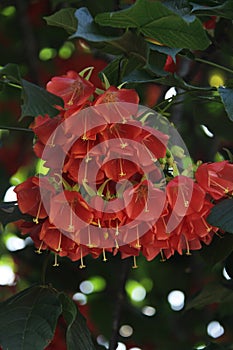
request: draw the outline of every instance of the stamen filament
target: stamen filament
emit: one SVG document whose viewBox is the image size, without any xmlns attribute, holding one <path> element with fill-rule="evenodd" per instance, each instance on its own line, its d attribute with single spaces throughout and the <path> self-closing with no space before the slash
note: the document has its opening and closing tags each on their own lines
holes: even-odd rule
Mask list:
<svg viewBox="0 0 233 350">
<path fill-rule="evenodd" d="M 41 250 L 43 245 L 43 241 L 42 240 L 39 247 L 36 251 L 35 249 L 35 253 L 40 254 L 42 254 Z"/>
<path fill-rule="evenodd" d="M 141 248 L 141 246 L 139 238 L 138 225 L 136 231 L 137 239 L 136 248 Z"/>
<path fill-rule="evenodd" d="M 186 235 L 182 235 L 185 237 L 186 246 L 187 248 L 186 255 L 192 255 L 190 251 L 190 249 L 188 241 Z"/>
<path fill-rule="evenodd" d="M 163 250 L 161 248 L 160 252 L 161 258 L 160 260 L 161 262 L 165 262 L 166 260 L 164 256 Z"/>
<path fill-rule="evenodd" d="M 209 232 L 213 229 L 209 226 L 207 224 L 204 218 L 202 216 L 201 219 L 203 223 L 206 228 L 206 231 Z"/>
<path fill-rule="evenodd" d="M 137 261 L 136 260 L 136 256 L 133 256 L 133 264 L 132 268 L 134 269 L 138 268 Z"/>
<path fill-rule="evenodd" d="M 70 216 L 70 222 L 68 227 L 68 231 L 70 232 L 74 232 L 73 217 L 73 205 L 71 204 L 73 204 L 71 201 Z"/>
<path fill-rule="evenodd" d="M 60 231 L 59 241 L 58 246 L 56 250 L 57 252 L 61 252 L 62 251 L 61 244 L 62 237 L 62 233 Z"/>
<path fill-rule="evenodd" d="M 59 255 L 55 254 L 54 264 L 53 265 L 54 267 L 58 267 L 59 265 L 57 258 L 58 256 Z"/>
<path fill-rule="evenodd" d="M 119 176 L 123 177 L 126 176 L 126 172 L 125 174 L 123 171 L 122 159 L 121 158 L 119 159 L 120 163 L 120 171 L 121 171 L 119 175 Z"/>
<path fill-rule="evenodd" d="M 103 261 L 106 262 L 107 260 L 105 252 L 105 249 L 103 247 Z"/>
<path fill-rule="evenodd" d="M 81 256 L 80 259 L 81 264 L 80 262 L 79 268 L 82 269 L 86 267 L 86 265 L 84 265 L 83 257 L 82 252 L 82 246 L 80 249 Z"/>
<path fill-rule="evenodd" d="M 37 213 L 36 216 L 36 218 L 33 218 L 33 222 L 37 224 L 39 223 L 39 219 L 38 221 L 39 217 L 41 208 L 42 200 L 40 200 Z"/>
<path fill-rule="evenodd" d="M 153 153 L 149 150 L 143 141 L 142 142 L 143 146 L 144 145 L 147 152 L 151 158 L 152 163 L 153 162 L 156 162 L 158 159 L 154 157 Z"/>
</svg>

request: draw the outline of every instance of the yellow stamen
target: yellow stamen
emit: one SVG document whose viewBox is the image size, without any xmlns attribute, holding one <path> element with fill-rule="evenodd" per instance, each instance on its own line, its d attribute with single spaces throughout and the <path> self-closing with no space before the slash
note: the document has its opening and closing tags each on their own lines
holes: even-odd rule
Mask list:
<svg viewBox="0 0 233 350">
<path fill-rule="evenodd" d="M 48 146 L 51 148 L 55 147 L 55 146 L 54 140 L 56 135 L 55 131 L 52 135 L 50 143 L 48 143 Z"/>
<path fill-rule="evenodd" d="M 160 262 L 165 262 L 166 260 L 164 256 L 163 250 L 161 248 L 160 253 L 161 257 Z"/>
<path fill-rule="evenodd" d="M 143 141 L 142 142 L 143 146 L 144 145 L 147 152 L 151 158 L 152 163 L 153 162 L 156 162 L 157 161 L 157 157 L 156 159 L 153 154 L 147 147 Z"/>
<path fill-rule="evenodd" d="M 118 249 L 119 249 L 119 247 L 117 239 L 115 239 L 115 248 Z"/>
<path fill-rule="evenodd" d="M 121 158 L 119 159 L 120 163 L 120 171 L 121 171 L 119 175 L 119 176 L 123 177 L 126 176 L 126 172 L 125 174 L 123 171 L 122 159 Z"/>
<path fill-rule="evenodd" d="M 138 268 L 138 266 L 136 260 L 136 256 L 133 256 L 133 264 L 132 268 L 134 269 Z"/>
<path fill-rule="evenodd" d="M 228 194 L 229 193 L 229 189 L 224 187 L 213 180 L 214 179 L 208 178 L 208 184 L 210 187 L 210 183 L 211 183 L 223 190 L 224 194 Z"/>
<path fill-rule="evenodd" d="M 57 260 L 57 256 L 59 255 L 55 254 L 55 258 L 53 266 L 56 267 L 60 266 L 59 265 L 59 264 Z"/>
<path fill-rule="evenodd" d="M 184 235 L 187 249 L 186 254 L 187 255 L 192 255 L 190 251 L 190 249 L 188 241 L 186 235 Z"/>
<path fill-rule="evenodd" d="M 105 249 L 103 247 L 103 261 L 106 262 L 107 260 L 105 252 Z"/>
<path fill-rule="evenodd" d="M 88 139 L 87 134 L 86 136 L 87 124 L 87 119 L 84 115 L 84 133 L 82 137 L 82 140 L 87 141 Z"/>
<path fill-rule="evenodd" d="M 56 250 L 57 252 L 61 252 L 62 250 L 61 245 L 62 235 L 60 231 L 59 241 L 58 246 Z"/>
<path fill-rule="evenodd" d="M 80 262 L 79 268 L 82 269 L 86 267 L 86 265 L 84 265 L 83 257 L 82 252 L 82 248 L 80 248 L 81 255 L 80 260 L 81 264 Z"/>
<path fill-rule="evenodd" d="M 118 222 L 116 222 L 116 231 L 115 236 L 118 236 L 119 234 L 119 229 Z"/>
<path fill-rule="evenodd" d="M 78 82 L 74 82 L 74 89 L 71 97 L 67 104 L 70 106 L 71 106 L 73 105 L 73 101 L 76 93 L 80 94 L 80 93 L 82 89 L 82 84 L 80 82 L 76 83 Z"/>
<path fill-rule="evenodd" d="M 87 230 L 88 228 L 88 244 L 86 245 L 90 248 L 93 248 L 94 246 L 91 242 L 90 227 L 90 226 L 89 224 Z"/>
<path fill-rule="evenodd" d="M 37 213 L 36 218 L 33 218 L 33 222 L 37 224 L 39 223 L 39 219 L 38 221 L 39 217 L 41 208 L 42 200 L 40 200 Z"/>
<path fill-rule="evenodd" d="M 123 149 L 127 147 L 128 145 L 128 144 L 126 141 L 125 144 L 120 136 L 119 132 L 118 131 L 116 127 L 115 129 L 114 129 L 117 135 L 117 137 L 120 141 L 120 147 Z"/>
<path fill-rule="evenodd" d="M 36 251 L 35 249 L 35 253 L 40 254 L 42 254 L 41 250 L 43 245 L 43 241 L 42 240 L 39 247 Z"/>
<path fill-rule="evenodd" d="M 71 201 L 70 216 L 70 222 L 68 228 L 68 232 L 74 232 L 73 217 L 73 205 L 71 204 L 73 204 Z"/>
<path fill-rule="evenodd" d="M 139 236 L 138 227 L 137 225 L 136 236 L 137 234 L 137 239 L 136 248 L 141 248 L 141 243 L 140 245 Z"/>
<path fill-rule="evenodd" d="M 206 228 L 206 231 L 209 232 L 213 229 L 209 226 L 207 224 L 204 218 L 202 216 L 201 219 L 203 223 Z"/>
<path fill-rule="evenodd" d="M 184 193 L 182 188 L 180 188 L 181 194 L 183 198 L 184 204 L 184 205 L 187 209 L 189 206 L 189 201 L 186 200 L 185 197 Z"/>
</svg>

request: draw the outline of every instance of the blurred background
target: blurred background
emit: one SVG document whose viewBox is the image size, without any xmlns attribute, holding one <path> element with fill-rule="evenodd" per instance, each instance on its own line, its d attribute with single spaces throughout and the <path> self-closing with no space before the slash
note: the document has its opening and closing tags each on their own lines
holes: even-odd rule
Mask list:
<svg viewBox="0 0 233 350">
<path fill-rule="evenodd" d="M 133 261 L 129 259 L 121 260 L 120 256 L 107 256 L 108 261 L 104 262 L 99 258 L 95 260 L 90 257 L 85 258 L 86 269 L 79 270 L 78 263 L 72 262 L 65 258 L 59 260 L 60 267 L 53 267 L 53 260 L 50 256 L 46 277 L 47 282 L 52 283 L 54 287 L 67 293 L 73 298 L 88 321 L 88 325 L 99 349 L 107 349 L 113 331 L 115 318 L 119 319 L 118 345 L 117 350 L 168 350 L 176 348 L 180 350 L 197 349 L 233 349 L 233 299 L 231 278 L 233 274 L 233 257 L 231 253 L 233 242 L 232 235 L 226 234 L 224 240 L 216 236 L 211 246 L 195 252 L 190 256 L 176 256 L 162 263 L 159 257 L 148 263 L 142 255 L 137 259 L 138 269 L 132 269 Z M 2 1 L 0 3 L 0 45 L 1 49 L 0 66 L 2 67 L 8 63 L 17 63 L 24 78 L 43 87 L 55 75 L 65 74 L 69 69 L 80 71 L 86 67 L 95 66 L 91 81 L 101 88 L 101 81 L 98 74 L 111 61 L 111 56 L 96 49 L 92 50 L 87 43 L 80 40 L 69 40 L 67 33 L 63 29 L 48 26 L 42 17 L 50 15 L 61 8 L 87 6 L 93 15 L 99 12 L 127 7 L 132 1 L 100 1 L 95 4 L 91 1 L 28 0 Z M 140 103 L 150 107 L 161 106 L 160 112 L 176 125 L 194 161 L 215 161 L 228 159 L 228 150 L 233 152 L 233 126 L 220 103 L 211 101 L 203 97 L 203 102 L 194 94 L 185 94 L 178 88 L 150 83 L 141 85 L 136 87 L 141 99 Z M 32 148 L 34 134 L 26 129 L 32 120 L 27 117 L 19 123 L 20 111 L 20 95 L 16 88 L 2 85 L 0 87 L 0 192 L 1 200 L 6 202 L 15 200 L 14 187 L 38 171 L 41 162 L 35 157 Z M 37 255 L 31 240 L 21 236 L 14 224 L 9 224 L 1 227 L 0 244 L 0 301 L 33 284 L 40 282 L 42 267 L 47 254 Z M 175 63 L 171 62 L 170 70 L 177 73 L 189 83 L 201 86 L 222 86 L 229 77 L 227 73 L 220 69 L 191 61 L 180 55 Z M 217 19 L 210 25 L 209 34 L 214 37 L 215 47 L 211 46 L 205 54 L 205 59 L 233 68 L 233 33 L 231 20 Z M 64 325 L 60 321 L 54 342 L 47 349 L 65 350 Z M 169 105 L 169 98 L 179 93 L 176 103 Z M 14 130 L 19 126 L 25 130 Z M 230 250 L 226 252 L 226 242 Z M 163 104 L 165 98 L 167 103 Z"/>
</svg>

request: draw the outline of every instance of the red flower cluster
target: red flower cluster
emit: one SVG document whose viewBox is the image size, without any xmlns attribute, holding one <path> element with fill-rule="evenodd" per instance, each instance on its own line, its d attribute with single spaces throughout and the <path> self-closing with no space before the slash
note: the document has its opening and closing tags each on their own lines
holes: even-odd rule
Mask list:
<svg viewBox="0 0 233 350">
<path fill-rule="evenodd" d="M 196 180 L 183 175 L 167 176 L 165 181 L 161 159 L 166 159 L 168 136 L 153 128 L 144 125 L 145 113 L 138 113 L 139 98 L 135 90 L 121 89 L 111 86 L 100 94 L 96 93 L 95 86 L 82 76 L 70 70 L 66 75 L 54 78 L 46 85 L 49 91 L 61 97 L 64 102 L 64 108 L 59 108 L 59 115 L 52 119 L 47 116 L 38 116 L 31 126 L 37 138 L 34 148 L 36 155 L 44 160 L 46 166 L 50 168 L 47 176 L 34 176 L 16 187 L 19 209 L 33 217 L 31 221 L 21 221 L 20 227 L 23 234 L 29 234 L 35 243 L 38 253 L 45 249 L 50 249 L 60 256 L 67 256 L 73 261 L 81 259 L 80 268 L 84 267 L 83 257 L 89 253 L 95 258 L 102 254 L 106 261 L 105 251 L 115 253 L 120 252 L 122 257 L 137 256 L 141 251 L 148 261 L 160 254 L 167 259 L 176 252 L 180 254 L 201 248 L 201 242 L 209 244 L 217 229 L 209 225 L 206 220 L 212 206 L 213 199 L 218 200 L 231 194 L 233 190 L 232 177 L 233 165 L 226 161 L 212 164 L 202 164 L 196 172 Z M 171 167 L 171 157 L 168 162 Z"/>
</svg>

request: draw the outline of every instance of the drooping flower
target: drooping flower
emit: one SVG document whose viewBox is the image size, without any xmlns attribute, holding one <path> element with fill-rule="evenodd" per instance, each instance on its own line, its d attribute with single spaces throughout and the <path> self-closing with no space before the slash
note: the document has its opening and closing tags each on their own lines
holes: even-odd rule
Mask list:
<svg viewBox="0 0 233 350">
<path fill-rule="evenodd" d="M 65 104 L 65 108 L 79 107 L 85 104 L 93 93 L 94 93 L 95 89 L 94 85 L 74 71 L 68 71 L 65 75 L 54 77 L 48 83 L 46 87 L 48 91 L 62 98 Z"/>
<path fill-rule="evenodd" d="M 195 177 L 199 185 L 216 200 L 220 199 L 228 195 L 232 195 L 233 191 L 233 165 L 227 161 L 220 161 L 222 162 L 210 163 L 205 163 L 200 165 L 195 173 Z"/>
</svg>

